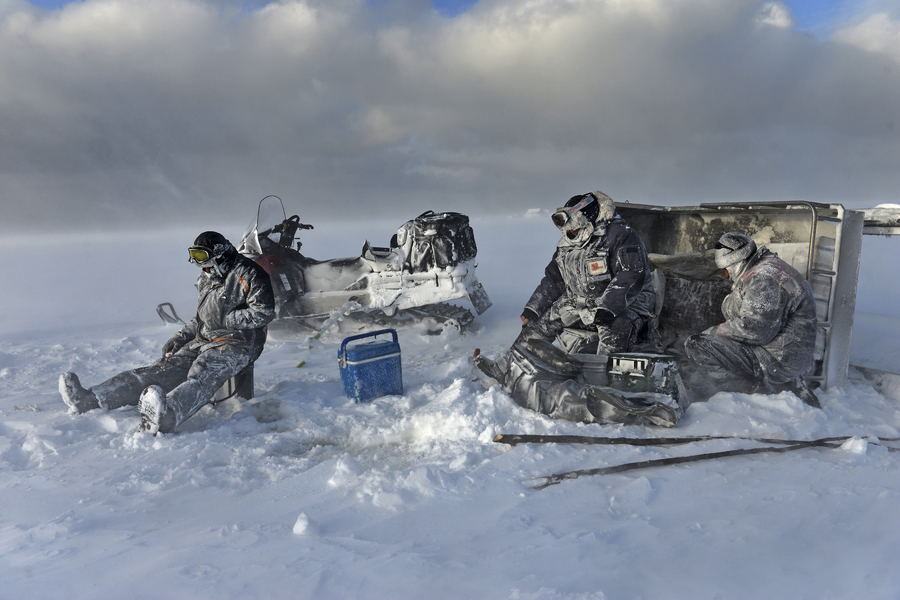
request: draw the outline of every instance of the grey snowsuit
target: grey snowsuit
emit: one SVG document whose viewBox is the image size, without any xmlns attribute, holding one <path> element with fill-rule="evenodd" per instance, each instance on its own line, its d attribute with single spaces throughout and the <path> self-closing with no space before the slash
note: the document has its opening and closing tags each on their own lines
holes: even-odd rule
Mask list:
<svg viewBox="0 0 900 600">
<path fill-rule="evenodd" d="M 204 273 L 198 278 L 197 285 L 199 292 L 196 316 L 165 344 L 163 353 L 173 352 L 148 366 L 121 373 L 91 389 L 102 407 L 112 409 L 127 405 L 137 405 L 142 390 L 151 385 L 159 385 L 166 394 L 167 411 L 161 421 L 160 432 L 170 432 L 210 401 L 220 387 L 229 379 L 254 362 L 262 352 L 266 337 L 265 327 L 275 317 L 274 296 L 268 274 L 254 262 L 233 251 L 225 277 L 221 278 Z"/>
<path fill-rule="evenodd" d="M 774 392 L 807 373 L 813 367 L 816 336 L 816 305 L 811 286 L 799 272 L 762 245 L 733 275 L 732 292 L 723 300 L 722 311 L 727 321 L 686 339 L 684 346 L 686 355 L 696 369 L 707 376 L 719 390 L 769 393 Z"/>
<path fill-rule="evenodd" d="M 651 280 L 649 262 L 646 249 L 637 232 L 617 216 L 611 222 L 598 227 L 593 236 L 584 247 L 573 247 L 560 243 L 539 284 L 526 304 L 525 315 L 532 317 L 516 342 L 538 338 L 552 341 L 566 327 L 599 332 L 602 351 L 630 351 L 640 333 L 646 332 L 653 317 L 656 299 Z"/>
</svg>

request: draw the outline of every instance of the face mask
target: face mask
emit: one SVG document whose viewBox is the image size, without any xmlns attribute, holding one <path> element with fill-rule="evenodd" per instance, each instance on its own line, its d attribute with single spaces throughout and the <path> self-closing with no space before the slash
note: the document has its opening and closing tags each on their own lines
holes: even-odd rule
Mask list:
<svg viewBox="0 0 900 600">
<path fill-rule="evenodd" d="M 561 225 L 556 225 L 564 235 L 559 245 L 566 246 L 581 247 L 589 240 L 594 232 L 594 227 L 580 211 L 568 212 L 569 209 L 562 209 L 553 215 L 555 217 L 561 213 L 561 211 L 566 211 L 566 221 Z M 553 218 L 556 224 L 557 219 Z"/>
</svg>

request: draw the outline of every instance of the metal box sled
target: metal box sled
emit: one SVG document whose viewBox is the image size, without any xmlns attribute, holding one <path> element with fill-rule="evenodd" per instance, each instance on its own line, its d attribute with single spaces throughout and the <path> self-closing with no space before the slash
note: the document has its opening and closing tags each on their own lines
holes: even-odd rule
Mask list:
<svg viewBox="0 0 900 600">
<path fill-rule="evenodd" d="M 818 326 L 815 367 L 806 377 L 808 383 L 824 388 L 843 385 L 847 379 L 863 234 L 891 235 L 900 232 L 897 209 L 849 210 L 840 205 L 803 202 L 729 203 L 673 207 L 627 204 L 617 204 L 617 211 L 641 236 L 656 268 L 657 292 L 662 298 L 658 316 L 658 327 L 668 350 L 677 352 L 686 337 L 723 321 L 720 302 L 730 290 L 730 284 L 715 266 L 712 248 L 723 233 L 738 230 L 775 252 L 807 278 L 813 288 L 817 307 Z"/>
</svg>

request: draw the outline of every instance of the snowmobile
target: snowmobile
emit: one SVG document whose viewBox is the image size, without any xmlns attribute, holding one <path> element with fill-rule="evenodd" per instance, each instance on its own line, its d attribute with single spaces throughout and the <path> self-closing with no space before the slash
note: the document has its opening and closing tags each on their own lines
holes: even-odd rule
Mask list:
<svg viewBox="0 0 900 600">
<path fill-rule="evenodd" d="M 243 235 L 238 251 L 261 265 L 270 274 L 276 299 L 276 317 L 269 329 L 291 333 L 318 333 L 333 329 L 342 332 L 356 332 L 374 328 L 406 328 L 425 321 L 429 333 L 439 333 L 449 326 L 464 332 L 476 318 L 468 309 L 448 303 L 453 300 L 467 298 L 479 316 L 491 306 L 491 301 L 475 275 L 477 247 L 468 216 L 458 213 L 428 211 L 400 226 L 387 247 L 372 246 L 366 240 L 359 256 L 321 260 L 309 258 L 300 252 L 302 244 L 297 238 L 298 231 L 314 229 L 312 225 L 301 223 L 298 215 L 287 217 L 281 198 L 270 195 L 260 201 L 256 217 Z"/>
</svg>

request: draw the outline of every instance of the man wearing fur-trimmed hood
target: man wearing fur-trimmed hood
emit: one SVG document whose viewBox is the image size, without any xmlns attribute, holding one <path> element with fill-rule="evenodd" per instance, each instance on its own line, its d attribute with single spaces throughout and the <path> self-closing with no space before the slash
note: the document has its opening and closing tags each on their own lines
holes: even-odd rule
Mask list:
<svg viewBox="0 0 900 600">
<path fill-rule="evenodd" d="M 572 197 L 552 215 L 552 220 L 563 235 L 541 281 L 526 304 L 521 316 L 523 329 L 513 345 L 536 339 L 551 341 L 558 338 L 568 353 L 587 352 L 603 354 L 632 351 L 639 342 L 655 343 L 657 338 L 653 323 L 656 300 L 646 248 L 639 236 L 616 212 L 612 199 L 603 192 L 597 191 Z M 505 356 L 496 362 L 481 358 L 478 362 L 481 368 L 497 380 L 501 380 L 508 360 Z"/>
<path fill-rule="evenodd" d="M 638 234 L 617 214 L 612 199 L 602 192 L 597 191 L 573 197 L 551 217 L 563 235 L 541 281 L 526 304 L 522 314 L 525 339 L 540 337 L 552 340 L 566 329 L 599 334 L 598 344 L 585 348 L 582 342 L 571 341 L 567 351 L 604 353 L 630 351 L 639 340 L 655 341 L 652 320 L 656 302 L 646 249 Z M 592 334 L 580 339 L 595 338 Z"/>
</svg>

